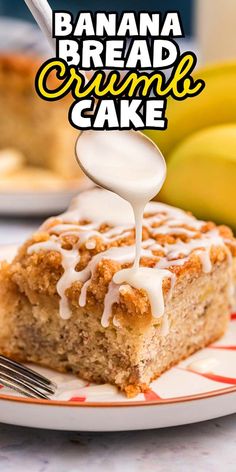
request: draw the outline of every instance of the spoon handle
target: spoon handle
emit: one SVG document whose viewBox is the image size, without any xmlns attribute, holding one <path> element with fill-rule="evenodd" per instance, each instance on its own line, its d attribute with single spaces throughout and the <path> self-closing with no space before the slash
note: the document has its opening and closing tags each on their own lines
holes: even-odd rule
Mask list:
<svg viewBox="0 0 236 472">
<path fill-rule="evenodd" d="M 52 18 L 53 20 L 52 10 L 50 6 L 47 1 L 48 0 L 25 0 L 25 2 L 35 19 L 42 31 L 45 35 L 46 36 L 53 51 L 55 51 L 55 40 L 52 36 Z"/>
</svg>

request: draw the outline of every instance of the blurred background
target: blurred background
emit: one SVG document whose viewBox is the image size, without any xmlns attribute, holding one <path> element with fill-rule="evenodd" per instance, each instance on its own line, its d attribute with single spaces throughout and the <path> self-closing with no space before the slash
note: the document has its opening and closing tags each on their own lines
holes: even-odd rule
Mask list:
<svg viewBox="0 0 236 472">
<path fill-rule="evenodd" d="M 236 215 L 234 203 L 236 196 L 236 0 L 206 0 L 145 0 L 130 0 L 128 5 L 123 1 L 94 0 L 89 6 L 89 10 L 98 11 L 146 10 L 164 12 L 179 9 L 186 37 L 179 40 L 181 51 L 192 50 L 197 54 L 198 68 L 194 76 L 204 78 L 206 85 L 205 90 L 198 96 L 181 102 L 168 99 L 167 109 L 168 127 L 166 131 L 147 131 L 148 135 L 157 143 L 167 160 L 168 174 L 164 187 L 158 198 L 166 202 L 194 212 L 198 217 L 228 224 L 236 231 Z M 69 99 L 52 103 L 46 102 L 38 98 L 34 89 L 34 77 L 42 58 L 51 54 L 48 44 L 36 25 L 23 0 L 0 0 L 0 105 L 3 112 L 0 117 L 0 216 L 36 216 L 59 212 L 65 208 L 73 195 L 90 185 L 79 170 L 74 157 L 74 143 L 78 133 L 69 124 L 67 118 Z M 50 0 L 50 5 L 55 9 L 66 9 L 75 13 L 88 7 L 86 0 Z"/>
<path fill-rule="evenodd" d="M 179 3 L 178 8 L 181 13 L 183 23 L 186 34 L 189 37 L 192 33 L 192 14 L 193 2 L 190 0 L 181 0 L 181 2 L 177 2 L 174 0 L 165 0 L 165 2 L 156 0 L 150 0 L 144 3 L 142 0 L 129 0 L 128 6 L 126 1 L 114 0 L 110 1 L 106 0 L 93 0 L 89 6 L 90 11 L 115 11 L 120 12 L 123 10 L 130 10 L 139 11 L 143 10 L 156 11 L 162 11 L 175 10 L 177 3 Z M 7 16 L 11 16 L 32 21 L 32 17 L 25 6 L 23 1 L 17 0 L 6 1 L 2 0 L 0 2 L 0 15 Z M 59 10 L 62 9 L 66 9 L 76 14 L 80 11 L 88 9 L 88 2 L 85 0 L 80 1 L 72 0 L 51 0 L 50 5 L 54 8 Z"/>
</svg>

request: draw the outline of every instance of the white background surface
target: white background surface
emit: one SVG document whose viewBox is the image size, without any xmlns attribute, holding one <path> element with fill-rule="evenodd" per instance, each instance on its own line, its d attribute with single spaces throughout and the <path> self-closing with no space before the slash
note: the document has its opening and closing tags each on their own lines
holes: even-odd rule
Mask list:
<svg viewBox="0 0 236 472">
<path fill-rule="evenodd" d="M 159 430 L 116 433 L 77 433 L 36 430 L 4 425 L 0 425 L 0 472 L 115 472 L 236 472 L 236 415 L 227 417 L 198 424 Z"/>
<path fill-rule="evenodd" d="M 0 245 L 13 244 L 21 243 L 32 234 L 32 233 L 40 224 L 44 220 L 36 219 L 22 219 L 2 218 L 0 215 Z"/>
</svg>

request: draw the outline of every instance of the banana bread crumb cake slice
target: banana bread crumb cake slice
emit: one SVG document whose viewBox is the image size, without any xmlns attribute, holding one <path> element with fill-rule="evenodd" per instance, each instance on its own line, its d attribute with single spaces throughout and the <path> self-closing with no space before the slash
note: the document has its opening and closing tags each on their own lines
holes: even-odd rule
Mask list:
<svg viewBox="0 0 236 472">
<path fill-rule="evenodd" d="M 0 123 L 0 150 L 12 149 L 23 157 L 26 165 L 38 170 L 43 169 L 53 172 L 57 176 L 65 179 L 73 179 L 82 175 L 74 157 L 74 142 L 79 133 L 68 122 L 68 108 L 70 104 L 70 97 L 54 102 L 53 108 L 48 101 L 39 99 L 34 86 L 36 73 L 41 64 L 41 58 L 25 54 L 11 53 L 0 53 L 0 108 L 2 112 Z M 52 87 L 57 81 L 56 76 L 52 81 Z M 4 189 L 8 188 L 5 183 Z M 11 188 L 15 188 L 13 183 Z"/>
<path fill-rule="evenodd" d="M 152 202 L 147 205 L 144 216 L 141 261 L 144 272 L 144 286 L 137 289 L 125 283 L 117 284 L 117 272 L 132 265 L 135 253 L 135 234 L 133 216 L 128 203 L 108 191 L 94 189 L 79 196 L 72 204 L 67 213 L 47 220 L 38 231 L 21 247 L 12 263 L 2 263 L 0 274 L 0 352 L 20 361 L 30 361 L 62 371 L 70 371 L 89 381 L 101 383 L 108 382 L 116 385 L 130 397 L 146 389 L 152 380 L 176 363 L 217 339 L 224 333 L 229 319 L 233 278 L 232 273 L 232 262 L 236 252 L 235 241 L 229 228 L 197 220 L 191 215 L 183 211 L 160 203 Z M 155 268 L 156 298 L 150 293 L 144 270 L 148 268 Z M 159 306 L 153 311 L 153 302 Z"/>
</svg>

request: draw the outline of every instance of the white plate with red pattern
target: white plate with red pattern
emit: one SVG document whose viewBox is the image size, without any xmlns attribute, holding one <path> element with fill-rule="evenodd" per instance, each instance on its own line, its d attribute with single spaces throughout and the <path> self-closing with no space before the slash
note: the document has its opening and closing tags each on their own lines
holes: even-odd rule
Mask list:
<svg viewBox="0 0 236 472">
<path fill-rule="evenodd" d="M 236 412 L 236 313 L 231 315 L 231 320 L 227 333 L 217 342 L 198 352 L 165 373 L 151 384 L 150 390 L 132 399 L 128 399 L 114 387 L 108 384 L 102 385 L 90 384 L 72 375 L 59 373 L 46 369 L 32 366 L 39 372 L 51 379 L 58 387 L 54 396 L 49 400 L 33 400 L 19 395 L 4 387 L 0 387 L 0 422 L 17 425 L 59 430 L 90 431 L 114 431 L 158 428 L 192 423 L 227 415 Z M 0 258 L 11 258 L 16 251 L 16 247 L 10 246 L 0 248 Z"/>
</svg>

